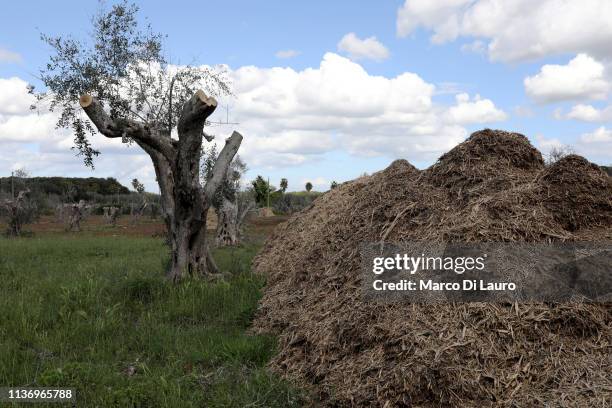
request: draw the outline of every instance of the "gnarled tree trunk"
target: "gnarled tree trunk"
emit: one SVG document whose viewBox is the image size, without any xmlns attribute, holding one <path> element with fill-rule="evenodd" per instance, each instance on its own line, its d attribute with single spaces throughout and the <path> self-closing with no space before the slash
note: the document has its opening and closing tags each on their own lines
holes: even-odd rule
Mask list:
<svg viewBox="0 0 612 408">
<path fill-rule="evenodd" d="M 119 208 L 114 206 L 109 206 L 111 207 L 103 207 L 104 215 L 104 217 L 108 224 L 115 226 L 116 224 L 117 219 L 119 215 Z"/>
<path fill-rule="evenodd" d="M 205 275 L 217 272 L 217 268 L 210 254 L 206 240 L 206 216 L 215 193 L 227 173 L 227 169 L 238 149 L 243 137 L 236 131 L 228 138 L 214 165 L 211 177 L 203 188 L 200 183 L 199 175 L 204 123 L 207 117 L 211 115 L 217 106 L 216 100 L 205 95 L 200 89 L 184 104 L 178 126 L 178 140 L 173 140 L 166 126 L 121 119 L 112 119 L 98 101 L 89 95 L 83 95 L 80 99 L 81 106 L 100 133 L 111 138 L 127 137 L 133 139 L 151 158 L 154 166 L 161 195 L 162 212 L 167 227 L 171 249 L 171 264 L 166 276 L 176 282 L 187 275 Z"/>
<path fill-rule="evenodd" d="M 143 198 L 143 200 L 141 204 L 137 207 L 136 208 L 133 203 L 131 206 L 131 223 L 134 224 L 142 217 L 148 205 L 146 198 Z"/>
<path fill-rule="evenodd" d="M 238 206 L 234 203 L 227 199 L 224 199 L 220 207 L 217 212 L 218 216 L 218 221 L 216 235 L 216 243 L 220 246 L 232 246 L 238 244 L 238 227 L 237 223 L 238 215 Z"/>
<path fill-rule="evenodd" d="M 80 225 L 81 221 L 85 218 L 86 213 L 90 207 L 86 205 L 85 200 L 80 200 L 79 203 L 72 204 L 69 208 L 68 224 L 66 227 L 66 231 L 80 231 L 81 229 Z"/>
<path fill-rule="evenodd" d="M 220 246 L 232 246 L 238 244 L 240 241 L 242 233 L 242 227 L 245 219 L 252 206 L 248 203 L 241 202 L 237 197 L 235 203 L 226 198 L 225 197 L 217 212 L 218 216 L 218 221 L 216 233 L 216 244 Z"/>
<path fill-rule="evenodd" d="M 27 196 L 31 191 L 27 189 L 19 192 L 16 198 L 9 200 L 5 200 L 3 204 L 7 212 L 8 224 L 7 233 L 9 236 L 16 237 L 21 235 L 23 224 L 27 222 L 26 208 L 27 204 L 26 202 Z"/>
</svg>

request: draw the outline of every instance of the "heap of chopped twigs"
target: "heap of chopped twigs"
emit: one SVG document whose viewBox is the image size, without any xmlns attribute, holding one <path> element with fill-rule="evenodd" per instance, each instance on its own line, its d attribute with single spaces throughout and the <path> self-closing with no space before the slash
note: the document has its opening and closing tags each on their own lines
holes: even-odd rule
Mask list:
<svg viewBox="0 0 612 408">
<path fill-rule="evenodd" d="M 612 178 L 580 156 L 571 155 L 547 167 L 538 151 L 520 134 L 483 129 L 440 158 L 433 166 L 421 172 L 403 160 L 394 161 L 386 170 L 348 182 L 321 196 L 308 208 L 277 228 L 254 263 L 256 272 L 267 275 L 268 283 L 254 324 L 255 330 L 279 334 L 279 351 L 271 363 L 271 368 L 315 393 L 319 404 L 330 406 L 389 407 L 492 406 L 556 406 L 603 407 L 612 402 L 612 304 L 565 303 L 496 304 L 474 303 L 425 305 L 366 303 L 360 291 L 360 245 L 365 242 L 419 240 L 479 242 L 483 241 L 508 242 L 599 241 L 612 239 Z"/>
</svg>

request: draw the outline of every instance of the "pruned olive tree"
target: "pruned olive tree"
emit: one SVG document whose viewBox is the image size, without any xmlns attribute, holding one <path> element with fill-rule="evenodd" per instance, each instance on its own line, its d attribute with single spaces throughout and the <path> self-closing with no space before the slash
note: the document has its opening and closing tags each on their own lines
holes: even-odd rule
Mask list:
<svg viewBox="0 0 612 408">
<path fill-rule="evenodd" d="M 109 225 L 116 226 L 117 218 L 120 216 L 119 207 L 113 206 L 106 206 L 104 207 L 103 208 L 103 214 L 104 218 L 107 222 Z"/>
<path fill-rule="evenodd" d="M 36 217 L 36 207 L 33 202 L 29 199 L 30 189 L 26 189 L 20 191 L 14 199 L 7 199 L 0 203 L 1 208 L 5 214 L 7 219 L 7 230 L 6 232 L 9 237 L 17 237 L 21 235 L 23 225 L 33 222 Z"/>
<path fill-rule="evenodd" d="M 250 194 L 240 194 L 240 182 L 247 169 L 246 163 L 237 155 L 230 164 L 227 170 L 227 174 L 217 191 L 213 199 L 212 203 L 217 215 L 217 228 L 215 234 L 215 241 L 218 246 L 228 246 L 237 245 L 241 238 L 243 225 L 249 212 L 255 205 L 254 200 L 249 200 Z M 202 165 L 202 180 L 205 184 L 212 176 L 216 158 L 216 149 L 213 145 L 206 155 Z"/>
<path fill-rule="evenodd" d="M 66 221 L 67 221 L 65 229 L 68 231 L 81 231 L 81 222 L 89 215 L 92 208 L 91 206 L 87 204 L 84 200 L 81 200 L 77 203 L 70 204 L 67 208 L 68 212 Z"/>
<path fill-rule="evenodd" d="M 61 111 L 57 126 L 71 128 L 75 136 L 75 147 L 82 155 L 86 165 L 93 166 L 93 158 L 98 155 L 89 138 L 98 132 L 106 137 L 120 139 L 125 143 L 134 143 L 144 150 L 152 160 L 160 190 L 162 210 L 171 244 L 171 264 L 167 272 L 168 278 L 177 281 L 187 275 L 206 275 L 218 271 L 206 244 L 206 217 L 213 198 L 227 173 L 228 168 L 242 141 L 242 136 L 236 131 L 228 138 L 215 163 L 212 175 L 204 186 L 200 185 L 199 174 L 203 139 L 210 141 L 203 131 L 207 120 L 217 107 L 216 97 L 229 93 L 229 88 L 223 72 L 207 67 L 178 67 L 168 64 L 162 53 L 162 36 L 152 32 L 149 26 L 142 30 L 136 21 L 137 7 L 123 2 L 94 17 L 91 42 L 84 42 L 68 37 L 42 37 L 54 50 L 49 62 L 40 75 L 48 91 L 37 94 L 39 105 L 47 102 L 50 109 Z"/>
<path fill-rule="evenodd" d="M 141 202 L 138 204 L 131 203 L 131 223 L 134 224 L 142 217 L 145 211 L 148 206 L 148 202 L 147 197 L 145 193 L 145 189 L 144 185 L 138 179 L 134 178 L 132 181 L 132 185 L 133 187 L 141 198 Z"/>
</svg>

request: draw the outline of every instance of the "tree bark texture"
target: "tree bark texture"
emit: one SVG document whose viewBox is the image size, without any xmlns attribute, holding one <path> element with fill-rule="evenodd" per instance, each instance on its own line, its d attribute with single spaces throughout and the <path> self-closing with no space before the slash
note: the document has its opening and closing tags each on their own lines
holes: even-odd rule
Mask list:
<svg viewBox="0 0 612 408">
<path fill-rule="evenodd" d="M 252 207 L 248 204 L 241 203 L 237 198 L 235 203 L 225 198 L 217 212 L 218 216 L 218 221 L 216 233 L 216 244 L 219 246 L 231 246 L 236 245 L 240 242 L 242 233 L 242 226 L 247 215 Z"/>
</svg>

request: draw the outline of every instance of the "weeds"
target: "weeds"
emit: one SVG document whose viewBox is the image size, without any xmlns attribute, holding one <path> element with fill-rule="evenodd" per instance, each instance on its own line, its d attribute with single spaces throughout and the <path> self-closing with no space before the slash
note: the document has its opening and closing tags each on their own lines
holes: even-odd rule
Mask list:
<svg viewBox="0 0 612 408">
<path fill-rule="evenodd" d="M 190 279 L 176 286 L 164 280 L 162 266 L 167 262 L 167 252 L 161 240 L 146 238 L 44 238 L 0 240 L 0 381 L 3 386 L 56 386 L 76 388 L 78 406 L 165 407 L 287 407 L 300 405 L 300 394 L 263 368 L 275 349 L 275 341 L 272 337 L 247 335 L 245 331 L 254 313 L 263 281 L 249 272 L 250 261 L 258 249 L 257 245 L 221 249 L 214 254 L 218 265 L 230 278 L 216 283 Z"/>
</svg>

